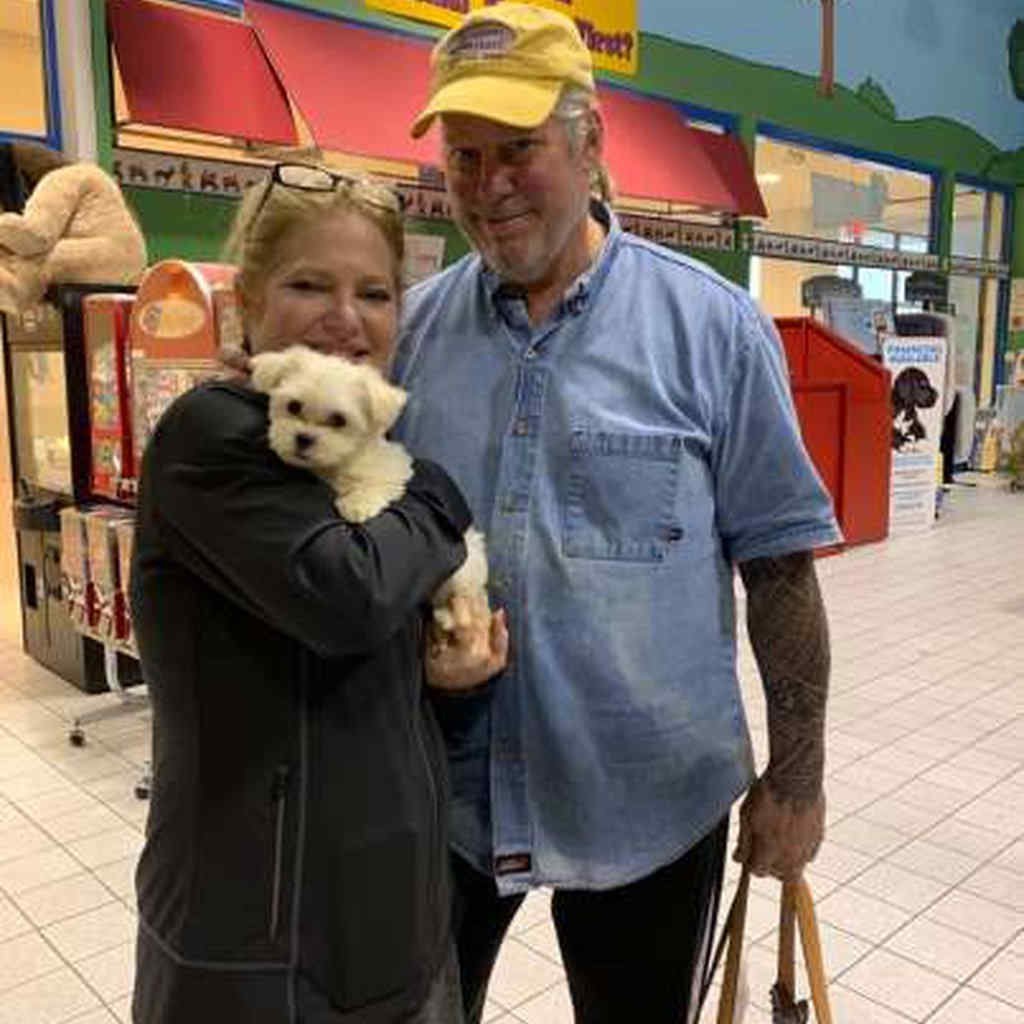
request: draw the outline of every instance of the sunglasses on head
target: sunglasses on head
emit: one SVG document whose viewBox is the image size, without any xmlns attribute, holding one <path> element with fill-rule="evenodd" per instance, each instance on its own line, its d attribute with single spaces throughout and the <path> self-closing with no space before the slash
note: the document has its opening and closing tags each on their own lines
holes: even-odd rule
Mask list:
<svg viewBox="0 0 1024 1024">
<path fill-rule="evenodd" d="M 278 163 L 272 167 L 259 202 L 249 222 L 250 227 L 257 221 L 275 185 L 299 191 L 314 192 L 347 192 L 361 201 L 391 213 L 402 213 L 403 201 L 399 194 L 387 186 L 371 182 L 353 175 L 329 170 L 318 166 L 295 163 Z"/>
</svg>

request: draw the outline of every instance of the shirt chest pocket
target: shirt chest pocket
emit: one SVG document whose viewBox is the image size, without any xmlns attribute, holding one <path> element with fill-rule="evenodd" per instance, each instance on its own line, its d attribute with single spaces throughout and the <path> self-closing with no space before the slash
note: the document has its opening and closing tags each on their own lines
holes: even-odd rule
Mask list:
<svg viewBox="0 0 1024 1024">
<path fill-rule="evenodd" d="M 563 481 L 562 506 L 562 547 L 566 557 L 657 563 L 667 557 L 672 546 L 683 540 L 685 531 L 675 515 L 683 446 L 682 437 L 672 434 L 640 434 L 578 430 L 571 435 L 568 467 Z"/>
</svg>

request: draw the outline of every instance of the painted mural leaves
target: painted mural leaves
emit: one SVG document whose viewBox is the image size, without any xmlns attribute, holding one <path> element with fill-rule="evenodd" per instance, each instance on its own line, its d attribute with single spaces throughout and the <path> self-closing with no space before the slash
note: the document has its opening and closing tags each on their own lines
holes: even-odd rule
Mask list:
<svg viewBox="0 0 1024 1024">
<path fill-rule="evenodd" d="M 875 111 L 885 117 L 894 120 L 896 119 L 896 107 L 880 83 L 869 76 L 857 87 L 856 93 L 859 98 Z"/>
<path fill-rule="evenodd" d="M 1018 19 L 1011 30 L 1008 39 L 1009 72 L 1014 92 L 1017 98 L 1024 101 L 1024 19 Z"/>
</svg>

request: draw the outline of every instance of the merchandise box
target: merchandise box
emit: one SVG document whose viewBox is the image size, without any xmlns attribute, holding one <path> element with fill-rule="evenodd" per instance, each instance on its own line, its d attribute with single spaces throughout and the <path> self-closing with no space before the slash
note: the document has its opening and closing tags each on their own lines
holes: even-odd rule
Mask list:
<svg viewBox="0 0 1024 1024">
<path fill-rule="evenodd" d="M 130 320 L 130 377 L 131 381 L 134 464 L 140 467 L 143 450 L 162 413 L 180 395 L 221 372 L 220 349 L 241 346 L 241 328 L 234 287 L 235 268 L 228 265 L 166 260 L 151 266 L 139 285 Z"/>
<path fill-rule="evenodd" d="M 118 554 L 118 591 L 120 598 L 119 604 L 123 612 L 119 640 L 134 651 L 134 635 L 132 627 L 129 593 L 132 560 L 134 551 L 135 523 L 134 518 L 125 518 L 116 522 L 114 527 Z"/>
<path fill-rule="evenodd" d="M 131 418 L 128 337 L 129 320 L 135 296 L 115 293 L 86 295 L 82 302 L 89 410 L 91 462 L 91 491 L 94 496 L 117 500 L 127 497 L 126 490 L 136 476 Z"/>
<path fill-rule="evenodd" d="M 120 563 L 119 559 L 117 525 L 130 517 L 131 513 L 113 506 L 101 506 L 89 509 L 84 515 L 88 545 L 88 568 L 92 599 L 92 618 L 90 622 L 90 632 L 103 642 L 115 642 L 125 637 L 125 606 L 124 595 L 120 585 Z"/>
<path fill-rule="evenodd" d="M 76 630 L 89 630 L 95 615 L 90 602 L 92 592 L 90 585 L 90 573 L 85 515 L 82 509 L 69 505 L 60 510 L 60 552 L 61 590 L 70 621 Z"/>
</svg>

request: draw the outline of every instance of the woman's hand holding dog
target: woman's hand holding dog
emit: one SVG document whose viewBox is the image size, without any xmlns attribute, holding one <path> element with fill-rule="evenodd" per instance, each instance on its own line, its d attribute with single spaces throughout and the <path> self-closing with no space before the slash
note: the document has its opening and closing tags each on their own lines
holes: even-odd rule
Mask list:
<svg viewBox="0 0 1024 1024">
<path fill-rule="evenodd" d="M 454 630 L 445 632 L 432 623 L 429 631 L 425 659 L 428 684 L 436 689 L 452 692 L 464 692 L 482 685 L 505 668 L 508 659 L 509 639 L 505 609 L 493 612 L 483 604 L 462 596 L 455 596 L 451 602 L 451 610 L 454 620 Z"/>
</svg>

